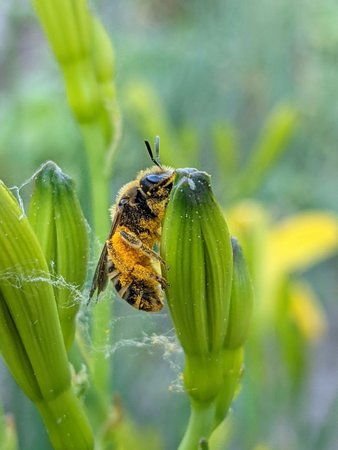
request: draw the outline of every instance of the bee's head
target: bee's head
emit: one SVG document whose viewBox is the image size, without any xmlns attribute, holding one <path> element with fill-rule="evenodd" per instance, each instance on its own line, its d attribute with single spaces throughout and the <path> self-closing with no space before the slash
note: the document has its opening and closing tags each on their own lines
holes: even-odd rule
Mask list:
<svg viewBox="0 0 338 450">
<path fill-rule="evenodd" d="M 151 172 L 144 175 L 140 180 L 140 187 L 144 194 L 148 197 L 155 199 L 160 199 L 167 198 L 171 190 L 175 172 L 172 170 L 162 170 L 156 171 L 156 169 Z"/>
<path fill-rule="evenodd" d="M 152 201 L 147 205 L 151 207 L 150 203 L 152 203 L 156 209 L 155 204 L 159 204 L 168 199 L 172 186 L 175 173 L 174 170 L 167 167 L 163 167 L 160 162 L 159 155 L 159 136 L 156 136 L 155 145 L 155 153 L 156 157 L 154 157 L 151 147 L 148 141 L 145 142 L 149 155 L 155 166 L 148 171 L 142 174 L 139 180 L 140 188 L 143 194 Z"/>
</svg>

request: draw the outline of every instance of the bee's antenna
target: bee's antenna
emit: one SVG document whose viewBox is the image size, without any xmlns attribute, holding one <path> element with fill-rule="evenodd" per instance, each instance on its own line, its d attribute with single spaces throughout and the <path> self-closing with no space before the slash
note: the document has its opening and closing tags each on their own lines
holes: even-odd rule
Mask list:
<svg viewBox="0 0 338 450">
<path fill-rule="evenodd" d="M 159 158 L 159 136 L 156 136 L 155 146 L 156 158 L 156 159 L 154 158 L 150 143 L 146 140 L 144 141 L 150 157 L 153 163 L 157 166 L 162 169 L 162 167 Z"/>
<path fill-rule="evenodd" d="M 159 153 L 160 141 L 160 137 L 157 135 L 155 139 L 155 147 L 156 159 L 160 164 Z"/>
</svg>

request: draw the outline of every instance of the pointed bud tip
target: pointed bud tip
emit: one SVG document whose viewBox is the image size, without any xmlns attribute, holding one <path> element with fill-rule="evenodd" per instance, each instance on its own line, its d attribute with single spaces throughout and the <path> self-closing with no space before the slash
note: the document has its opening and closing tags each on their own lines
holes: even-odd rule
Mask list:
<svg viewBox="0 0 338 450">
<path fill-rule="evenodd" d="M 42 182 L 43 184 L 47 184 L 51 183 L 57 185 L 63 184 L 67 187 L 71 187 L 73 183 L 70 177 L 65 174 L 57 164 L 52 161 L 47 161 L 43 163 L 36 173 L 34 178 L 36 182 Z"/>
<path fill-rule="evenodd" d="M 177 185 L 179 185 L 187 183 L 190 189 L 194 190 L 198 189 L 198 185 L 201 183 L 206 183 L 206 181 L 210 187 L 210 176 L 208 173 L 192 168 L 182 168 L 175 171 L 177 175 L 176 180 Z"/>
<path fill-rule="evenodd" d="M 176 169 L 176 177 L 174 182 L 173 193 L 179 192 L 182 199 L 185 198 L 189 203 L 192 202 L 192 204 L 198 204 L 202 202 L 210 196 L 211 188 L 210 174 L 193 168 L 184 168 L 182 169 Z"/>
</svg>

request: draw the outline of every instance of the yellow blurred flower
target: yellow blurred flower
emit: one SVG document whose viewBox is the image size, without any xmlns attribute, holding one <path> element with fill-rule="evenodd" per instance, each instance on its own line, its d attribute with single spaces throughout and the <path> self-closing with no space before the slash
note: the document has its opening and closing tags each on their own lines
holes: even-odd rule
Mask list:
<svg viewBox="0 0 338 450">
<path fill-rule="evenodd" d="M 336 250 L 338 245 L 338 218 L 333 214 L 314 211 L 301 213 L 291 217 L 276 225 L 270 231 L 268 237 L 269 259 L 280 272 L 289 272 L 297 270 L 303 270 L 316 263 L 326 258 Z"/>
<path fill-rule="evenodd" d="M 299 282 L 293 282 L 290 287 L 290 316 L 297 324 L 304 337 L 309 341 L 313 341 L 319 338 L 326 330 L 327 326 L 325 314 L 322 307 L 317 298 L 314 292 L 308 284 L 309 283 Z"/>
<path fill-rule="evenodd" d="M 258 325 L 260 329 L 265 329 L 274 324 L 274 315 L 278 305 L 279 294 L 284 281 L 288 278 L 291 273 L 304 270 L 334 254 L 338 247 L 338 218 L 333 213 L 316 211 L 299 213 L 279 222 L 273 224 L 269 215 L 260 204 L 252 201 L 243 201 L 227 212 L 227 216 L 230 232 L 240 240 L 252 274 L 256 294 L 254 327 Z M 303 337 L 308 341 L 312 341 L 321 336 L 326 328 L 326 321 L 325 314 L 314 292 L 307 283 L 289 280 L 289 316 L 296 324 Z"/>
<path fill-rule="evenodd" d="M 271 447 L 265 444 L 258 444 L 252 449 L 255 450 L 272 450 Z"/>
</svg>

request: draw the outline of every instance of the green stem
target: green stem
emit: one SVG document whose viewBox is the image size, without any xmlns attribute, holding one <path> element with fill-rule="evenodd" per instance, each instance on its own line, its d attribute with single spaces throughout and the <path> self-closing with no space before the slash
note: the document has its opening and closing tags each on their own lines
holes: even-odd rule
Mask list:
<svg viewBox="0 0 338 450">
<path fill-rule="evenodd" d="M 108 412 L 107 407 L 109 407 L 109 402 L 107 402 L 107 397 L 106 392 L 99 392 L 94 383 L 91 382 L 86 392 L 86 396 L 85 400 L 90 421 L 94 429 L 99 429 L 107 419 Z M 73 346 L 71 356 L 73 356 L 72 362 L 76 370 L 79 370 L 81 364 L 84 362 L 89 370 L 90 376 L 92 379 L 93 367 L 93 359 L 95 359 L 89 351 L 81 334 L 77 331 L 76 336 L 76 346 Z"/>
<path fill-rule="evenodd" d="M 92 218 L 95 234 L 103 245 L 109 231 L 108 215 L 109 199 L 109 174 L 105 174 L 105 167 L 106 145 L 100 122 L 98 121 L 92 123 L 82 124 L 81 128 L 87 153 L 88 162 L 91 180 L 92 194 L 92 206 L 93 216 Z M 112 303 L 107 301 L 101 301 L 93 308 L 92 329 L 92 345 L 95 352 L 92 356 L 92 371 L 93 383 L 97 391 L 101 393 L 105 398 L 109 399 L 110 365 L 110 360 L 104 356 L 104 349 L 110 340 L 112 313 Z"/>
<path fill-rule="evenodd" d="M 36 405 L 42 417 L 52 444 L 55 450 L 92 450 L 94 447 L 93 436 L 87 418 L 79 401 L 70 388 L 54 399 L 35 404 Z"/>
<path fill-rule="evenodd" d="M 81 125 L 81 130 L 83 137 L 86 150 L 90 176 L 91 180 L 90 181 L 92 192 L 92 218 L 95 234 L 101 241 L 105 240 L 108 234 L 108 222 L 107 211 L 110 204 L 109 191 L 109 174 L 106 175 L 105 168 L 106 153 L 107 149 L 101 123 L 97 121 Z"/>
<path fill-rule="evenodd" d="M 177 450 L 198 450 L 201 439 L 208 439 L 212 431 L 215 412 L 215 403 L 198 403 L 191 399 L 191 413 L 187 429 L 183 438 Z"/>
</svg>

